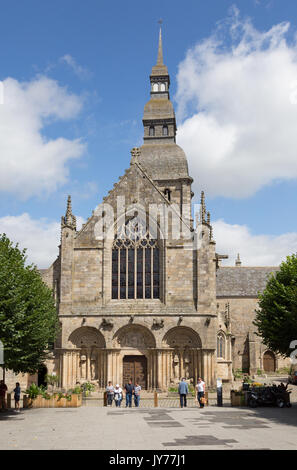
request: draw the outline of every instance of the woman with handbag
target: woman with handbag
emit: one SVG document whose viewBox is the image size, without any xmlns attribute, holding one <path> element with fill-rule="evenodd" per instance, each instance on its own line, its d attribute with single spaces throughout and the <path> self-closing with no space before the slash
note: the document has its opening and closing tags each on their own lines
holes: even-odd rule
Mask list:
<svg viewBox="0 0 297 470">
<path fill-rule="evenodd" d="M 204 398 L 205 392 L 205 382 L 199 376 L 198 381 L 196 387 L 197 394 L 197 398 L 201 409 L 202 407 L 203 409 L 205 402 L 205 396 Z"/>
</svg>

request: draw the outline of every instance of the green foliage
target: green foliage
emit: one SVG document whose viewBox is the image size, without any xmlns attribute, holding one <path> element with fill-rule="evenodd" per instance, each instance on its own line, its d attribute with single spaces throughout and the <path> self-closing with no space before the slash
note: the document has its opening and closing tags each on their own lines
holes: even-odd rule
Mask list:
<svg viewBox="0 0 297 470">
<path fill-rule="evenodd" d="M 263 294 L 259 294 L 259 308 L 256 312 L 256 317 L 254 323 L 258 330 L 258 334 L 262 337 L 264 343 L 271 350 L 284 356 L 289 356 L 292 351 L 290 344 L 293 340 L 297 340 L 297 253 L 287 257 L 286 262 L 281 263 L 280 270 L 270 276 Z"/>
<path fill-rule="evenodd" d="M 28 389 L 27 389 L 25 393 L 29 396 L 30 399 L 34 399 L 40 394 L 40 390 L 38 386 L 37 385 L 33 383 L 33 385 L 32 383 Z"/>
<path fill-rule="evenodd" d="M 263 372 L 261 369 L 257 369 L 257 375 L 260 376 L 264 373 Z"/>
<path fill-rule="evenodd" d="M 48 356 L 46 352 L 50 343 L 54 342 L 58 332 L 58 320 L 52 292 L 43 282 L 36 267 L 32 265 L 26 266 L 26 259 L 25 250 L 20 251 L 17 244 L 15 247 L 3 233 L 0 237 L 0 338 L 4 345 L 4 351 L 5 369 L 12 369 L 15 373 L 24 372 L 35 373 Z"/>
<path fill-rule="evenodd" d="M 70 389 L 68 392 L 68 393 L 77 394 L 81 394 L 83 391 L 81 387 L 80 386 L 76 386 L 74 389 Z"/>
<path fill-rule="evenodd" d="M 86 382 L 81 385 L 81 390 L 84 392 L 90 392 L 95 390 L 95 388 L 94 384 L 93 384 L 89 382 Z"/>
<path fill-rule="evenodd" d="M 276 373 L 280 375 L 289 375 L 291 370 L 291 366 L 289 367 L 283 367 L 277 370 Z"/>
<path fill-rule="evenodd" d="M 57 385 L 59 381 L 59 377 L 55 375 L 46 374 L 45 379 L 46 383 L 53 386 Z"/>
</svg>

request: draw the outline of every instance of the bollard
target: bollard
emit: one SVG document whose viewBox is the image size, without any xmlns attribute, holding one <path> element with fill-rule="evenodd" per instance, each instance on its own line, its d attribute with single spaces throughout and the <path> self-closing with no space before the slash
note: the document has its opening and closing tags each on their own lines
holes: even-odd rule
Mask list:
<svg viewBox="0 0 297 470">
<path fill-rule="evenodd" d="M 155 390 L 154 395 L 154 407 L 158 407 L 158 394 Z"/>
<path fill-rule="evenodd" d="M 7 393 L 7 404 L 6 402 L 7 406 L 7 409 L 11 409 L 11 393 Z"/>
<path fill-rule="evenodd" d="M 218 378 L 217 381 L 217 406 L 223 406 L 223 397 L 222 384 L 222 380 Z"/>
<path fill-rule="evenodd" d="M 107 406 L 107 393 L 105 390 L 103 397 L 103 406 Z"/>
</svg>

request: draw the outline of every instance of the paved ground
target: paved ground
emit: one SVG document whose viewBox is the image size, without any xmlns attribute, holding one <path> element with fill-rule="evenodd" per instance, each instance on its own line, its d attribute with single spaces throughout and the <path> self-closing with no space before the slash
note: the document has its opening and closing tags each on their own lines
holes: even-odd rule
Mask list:
<svg viewBox="0 0 297 470">
<path fill-rule="evenodd" d="M 203 409 L 147 408 L 120 409 L 99 407 L 83 407 L 75 409 L 36 409 L 23 411 L 19 414 L 13 412 L 0 414 L 0 449 L 106 449 L 110 450 L 143 449 L 170 450 L 181 449 L 297 449 L 297 405 L 287 409 L 269 408 L 259 408 L 254 410 L 246 408 L 216 407 L 210 406 Z"/>
<path fill-rule="evenodd" d="M 164 398 L 159 400 L 159 408 L 153 408 L 153 400 L 142 398 L 140 409 L 108 408 L 102 406 L 102 400 L 89 400 L 88 405 L 75 409 L 41 409 L 23 410 L 19 413 L 11 412 L 0 412 L 0 449 L 96 449 L 119 450 L 154 449 L 158 450 L 226 449 L 297 449 L 297 386 L 290 386 L 292 407 L 283 409 L 273 408 L 232 408 L 226 402 L 224 407 L 210 406 L 200 410 L 193 399 L 189 400 L 188 409 L 179 409 L 179 400 Z M 275 378 L 276 383 L 282 379 Z"/>
</svg>

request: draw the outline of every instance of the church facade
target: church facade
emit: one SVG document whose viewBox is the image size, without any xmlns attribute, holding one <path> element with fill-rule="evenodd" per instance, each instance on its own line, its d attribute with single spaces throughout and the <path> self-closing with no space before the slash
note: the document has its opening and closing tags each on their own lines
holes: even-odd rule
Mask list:
<svg viewBox="0 0 297 470">
<path fill-rule="evenodd" d="M 195 383 L 200 375 L 210 387 L 215 386 L 217 377 L 232 382 L 232 371 L 238 369 L 254 374 L 259 370 L 277 370 L 286 363 L 266 349 L 254 332 L 253 324 L 258 292 L 264 288 L 268 275 L 277 267 L 243 267 L 238 257 L 235 267 L 224 267 L 220 264 L 224 256 L 218 255 L 203 192 L 199 214 L 192 216 L 192 182 L 185 153 L 176 143 L 176 119 L 169 92 L 170 80 L 167 68 L 163 62 L 162 41 L 160 32 L 157 62 L 150 75 L 150 98 L 144 108 L 143 122 L 144 134 L 142 147 L 132 149 L 130 166 L 78 232 L 69 195 L 66 212 L 61 221 L 61 241 L 58 257 L 49 269 L 40 271 L 44 282 L 54 291 L 61 330 L 51 358 L 46 365 L 48 373 L 59 375 L 60 386 L 67 389 L 86 381 L 93 382 L 99 390 L 104 388 L 109 380 L 122 385 L 131 378 L 147 390 L 166 390 L 184 377 Z"/>
</svg>

